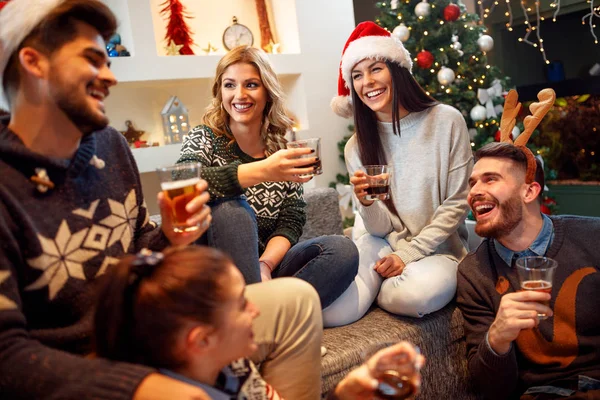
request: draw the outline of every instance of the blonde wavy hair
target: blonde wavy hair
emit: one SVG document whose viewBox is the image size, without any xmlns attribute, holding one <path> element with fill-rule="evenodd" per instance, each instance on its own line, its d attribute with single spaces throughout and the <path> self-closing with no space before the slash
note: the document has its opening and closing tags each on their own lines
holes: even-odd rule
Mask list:
<svg viewBox="0 0 600 400">
<path fill-rule="evenodd" d="M 212 89 L 213 98 L 202 119 L 202 123 L 210 128 L 216 135 L 229 137 L 231 145 L 235 140 L 229 128 L 229 115 L 222 106 L 222 99 L 221 88 L 223 74 L 229 66 L 239 63 L 246 63 L 254 66 L 258 71 L 260 78 L 268 93 L 268 98 L 264 113 L 264 117 L 260 136 L 265 146 L 265 155 L 269 156 L 278 150 L 286 147 L 285 134 L 292 129 L 293 122 L 284 105 L 284 94 L 281 84 L 264 52 L 258 49 L 247 46 L 238 46 L 227 53 L 219 62 L 216 69 L 216 74 Z"/>
</svg>

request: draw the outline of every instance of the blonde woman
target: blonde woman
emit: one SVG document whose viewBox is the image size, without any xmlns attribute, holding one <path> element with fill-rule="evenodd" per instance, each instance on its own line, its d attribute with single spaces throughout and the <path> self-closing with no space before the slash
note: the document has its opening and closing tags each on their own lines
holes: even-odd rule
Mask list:
<svg viewBox="0 0 600 400">
<path fill-rule="evenodd" d="M 213 221 L 211 227 L 203 239 L 210 245 L 226 251 L 233 259 L 248 283 L 286 276 L 295 276 L 312 284 L 319 294 L 322 307 L 328 307 L 350 284 L 356 275 L 358 266 L 358 253 L 354 243 L 342 236 L 324 236 L 298 243 L 305 221 L 305 216 L 302 184 L 310 179 L 298 176 L 311 172 L 316 158 L 297 159 L 299 155 L 310 153 L 310 149 L 285 149 L 285 135 L 291 128 L 292 122 L 285 109 L 281 85 L 263 51 L 242 45 L 232 50 L 219 61 L 212 90 L 213 99 L 203 118 L 203 124 L 192 129 L 184 141 L 179 162 L 201 162 L 205 167 L 201 174 L 209 183 Z"/>
</svg>

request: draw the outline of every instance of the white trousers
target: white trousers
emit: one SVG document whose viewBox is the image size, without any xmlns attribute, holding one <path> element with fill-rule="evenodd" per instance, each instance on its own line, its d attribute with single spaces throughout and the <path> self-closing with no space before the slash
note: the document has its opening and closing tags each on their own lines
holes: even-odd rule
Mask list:
<svg viewBox="0 0 600 400">
<path fill-rule="evenodd" d="M 382 278 L 373 268 L 375 263 L 383 257 L 394 252 L 385 239 L 368 234 L 364 234 L 355 241 L 359 251 L 359 269 L 355 280 L 345 292 L 333 303 L 323 310 L 323 321 L 325 327 L 341 326 L 354 322 L 359 319 L 366 313 L 376 297 L 380 307 L 389 312 L 400 315 L 414 317 L 420 317 L 438 310 L 442 308 L 451 301 L 456 292 L 458 263 L 444 256 L 438 255 L 429 256 L 406 265 L 401 275 L 386 279 Z"/>
</svg>

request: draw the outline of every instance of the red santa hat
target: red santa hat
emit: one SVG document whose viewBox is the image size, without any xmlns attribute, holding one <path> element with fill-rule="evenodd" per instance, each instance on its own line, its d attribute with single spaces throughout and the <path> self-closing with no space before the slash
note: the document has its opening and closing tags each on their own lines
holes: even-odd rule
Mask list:
<svg viewBox="0 0 600 400">
<path fill-rule="evenodd" d="M 339 72 L 338 85 L 338 95 L 332 99 L 331 106 L 334 112 L 339 115 L 346 118 L 352 116 L 353 112 L 352 100 L 350 90 L 352 84 L 351 73 L 353 67 L 359 62 L 364 59 L 369 58 L 394 62 L 410 71 L 412 67 L 412 60 L 410 54 L 404 47 L 401 41 L 389 32 L 373 22 L 367 21 L 359 24 L 354 30 L 348 39 L 343 49 Z"/>
<path fill-rule="evenodd" d="M 8 101 L 3 89 L 3 76 L 9 60 L 12 55 L 19 47 L 23 41 L 44 18 L 55 8 L 66 0 L 13 0 L 1 5 L 0 10 L 0 109 L 8 110 Z"/>
</svg>

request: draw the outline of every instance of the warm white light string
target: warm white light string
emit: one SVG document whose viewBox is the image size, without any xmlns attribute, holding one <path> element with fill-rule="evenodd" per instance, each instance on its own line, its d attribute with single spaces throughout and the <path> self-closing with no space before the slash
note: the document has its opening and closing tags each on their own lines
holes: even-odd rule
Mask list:
<svg viewBox="0 0 600 400">
<path fill-rule="evenodd" d="M 594 0 L 589 0 L 590 4 L 590 13 L 587 14 L 582 17 L 582 23 L 585 24 L 585 18 L 589 18 L 590 31 L 594 38 L 595 42 L 595 44 L 598 44 L 598 38 L 594 31 L 595 26 L 593 21 L 593 17 L 600 18 L 600 14 L 597 13 L 594 7 Z M 598 7 L 599 9 L 600 11 L 600 7 Z"/>
<path fill-rule="evenodd" d="M 509 17 L 509 21 L 506 25 L 509 31 L 511 31 L 513 30 L 512 26 L 513 20 L 513 16 L 512 9 L 510 5 L 510 0 L 506 0 L 507 7 L 508 11 L 507 13 Z"/>
<path fill-rule="evenodd" d="M 540 5 L 539 0 L 536 0 L 535 4 L 537 21 L 536 28 L 536 35 L 540 46 L 540 50 L 543 56 L 545 63 L 547 64 L 551 63 L 547 60 L 543 44 L 543 40 L 541 37 L 541 19 L 542 21 L 540 14 Z"/>
<path fill-rule="evenodd" d="M 560 0 L 558 0 L 551 4 L 551 7 L 555 7 L 557 8 L 553 16 L 553 22 L 556 22 L 556 18 L 558 14 L 560 11 Z"/>
</svg>

